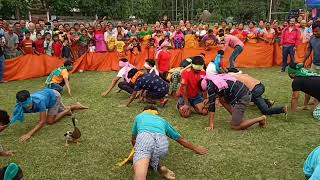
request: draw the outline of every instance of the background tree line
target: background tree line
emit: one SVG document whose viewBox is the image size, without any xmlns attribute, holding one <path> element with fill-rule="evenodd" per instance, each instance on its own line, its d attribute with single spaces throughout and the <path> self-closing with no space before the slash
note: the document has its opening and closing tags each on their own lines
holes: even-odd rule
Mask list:
<svg viewBox="0 0 320 180">
<path fill-rule="evenodd" d="M 270 0 L 115 0 L 117 1 L 111 0 L 0 0 L 0 16 L 3 18 L 9 18 L 13 17 L 18 19 L 21 18 L 28 19 L 28 13 L 30 9 L 34 13 L 45 13 L 48 9 L 51 15 L 66 16 L 75 15 L 71 12 L 73 8 L 81 11 L 76 15 L 87 16 L 95 16 L 96 14 L 100 17 L 106 16 L 111 19 L 126 19 L 130 16 L 134 16 L 145 20 L 149 22 L 153 22 L 166 14 L 172 20 L 188 19 L 197 21 L 204 10 L 208 10 L 211 14 L 210 20 L 216 21 L 224 19 L 228 17 L 234 17 L 234 21 L 243 21 L 263 19 L 267 19 L 268 15 Z M 304 7 L 304 0 L 273 0 L 273 11 L 287 12 L 291 9 L 300 8 Z M 273 18 L 280 19 L 284 19 L 285 15 L 274 15 Z"/>
</svg>

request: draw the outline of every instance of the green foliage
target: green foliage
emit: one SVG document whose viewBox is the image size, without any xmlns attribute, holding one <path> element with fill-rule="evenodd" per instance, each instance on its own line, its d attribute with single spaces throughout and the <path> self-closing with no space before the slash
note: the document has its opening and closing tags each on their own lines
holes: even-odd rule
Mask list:
<svg viewBox="0 0 320 180">
<path fill-rule="evenodd" d="M 96 14 L 101 17 L 106 16 L 113 19 L 126 19 L 131 15 L 144 19 L 149 22 L 153 22 L 161 18 L 165 14 L 169 16 L 172 20 L 178 20 L 189 17 L 189 18 L 198 21 L 203 10 L 208 10 L 212 15 L 211 19 L 216 21 L 224 19 L 230 16 L 235 18 L 236 21 L 246 21 L 251 20 L 266 19 L 268 15 L 270 0 L 227 0 L 229 1 L 223 0 L 171 0 L 119 0 L 115 1 L 111 0 L 21 0 L 0 0 L 0 16 L 7 17 L 14 15 L 18 9 L 22 15 L 27 16 L 27 7 L 31 7 L 35 4 L 42 4 L 44 7 L 36 7 L 39 8 L 46 9 L 50 8 L 53 14 L 58 15 L 71 15 L 73 14 L 69 11 L 74 8 L 80 8 L 80 14 L 86 16 L 93 16 Z M 288 12 L 292 8 L 303 8 L 303 0 L 274 0 L 273 10 L 276 11 Z M 176 1 L 178 2 L 176 8 Z"/>
</svg>

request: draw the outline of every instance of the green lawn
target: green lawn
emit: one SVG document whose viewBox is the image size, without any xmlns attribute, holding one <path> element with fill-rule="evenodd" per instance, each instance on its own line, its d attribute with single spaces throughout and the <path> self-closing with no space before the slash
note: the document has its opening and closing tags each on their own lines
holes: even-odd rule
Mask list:
<svg viewBox="0 0 320 180">
<path fill-rule="evenodd" d="M 130 130 L 134 118 L 142 109 L 144 104 L 134 102 L 129 109 L 125 108 L 119 109 L 118 105 L 127 101 L 128 95 L 122 92 L 116 94 L 116 89 L 106 98 L 101 98 L 100 94 L 116 73 L 86 72 L 72 75 L 71 79 L 73 94 L 71 99 L 66 93 L 63 97 L 63 103 L 67 104 L 78 101 L 90 107 L 90 110 L 77 112 L 78 126 L 82 132 L 81 145 L 64 146 L 64 133 L 72 128 L 70 118 L 66 118 L 62 121 L 52 126 L 48 126 L 43 129 L 26 143 L 20 143 L 19 138 L 37 124 L 38 115 L 27 115 L 25 123 L 15 125 L 1 133 L 1 144 L 7 149 L 17 150 L 16 156 L 9 158 L 1 158 L 0 164 L 4 165 L 10 162 L 15 162 L 21 165 L 27 180 L 48 179 L 132 179 L 132 172 L 131 165 L 127 165 L 121 168 L 115 168 L 115 164 L 127 156 L 131 149 L 130 139 L 131 140 Z M 180 118 L 175 107 L 177 100 L 171 100 L 166 108 L 161 109 L 161 114 L 188 139 L 196 144 L 203 145 L 209 149 L 209 154 L 205 156 L 197 156 L 171 140 L 170 152 L 164 163 L 176 173 L 177 180 L 193 179 L 191 180 L 203 179 L 304 179 L 302 168 L 306 157 L 319 143 L 319 125 L 311 116 L 311 112 L 304 111 L 290 115 L 287 121 L 283 115 L 269 117 L 267 128 L 263 129 L 256 127 L 240 132 L 231 131 L 228 123 L 229 115 L 226 111 L 220 108 L 216 116 L 216 130 L 207 133 L 204 129 L 207 125 L 207 117 L 193 114 L 191 118 L 187 119 Z M 276 101 L 276 105 L 289 104 L 291 83 L 287 75 L 278 73 L 279 67 L 269 69 L 241 69 L 244 71 L 261 80 L 266 85 L 266 96 Z M 19 90 L 26 89 L 32 92 L 42 88 L 45 78 L 12 82 L 5 84 L 0 84 L 0 108 L 8 110 L 11 114 L 15 101 L 15 93 Z M 245 116 L 251 118 L 261 115 L 256 107 L 251 106 Z M 150 173 L 149 179 L 162 179 L 156 173 Z"/>
</svg>

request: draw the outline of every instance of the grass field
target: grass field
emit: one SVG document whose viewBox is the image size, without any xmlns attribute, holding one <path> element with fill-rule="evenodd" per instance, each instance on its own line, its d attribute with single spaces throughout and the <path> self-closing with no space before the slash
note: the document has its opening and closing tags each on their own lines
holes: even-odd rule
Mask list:
<svg viewBox="0 0 320 180">
<path fill-rule="evenodd" d="M 38 115 L 27 115 L 24 123 L 12 126 L 0 134 L 1 144 L 7 149 L 17 150 L 16 156 L 9 158 L 0 158 L 0 164 L 4 165 L 10 162 L 19 163 L 22 167 L 27 180 L 89 179 L 132 179 L 132 172 L 131 165 L 127 165 L 121 168 L 115 168 L 115 164 L 127 156 L 131 149 L 131 137 L 130 130 L 134 118 L 142 109 L 144 104 L 134 102 L 130 108 L 119 109 L 118 105 L 127 101 L 128 95 L 124 93 L 116 93 L 116 89 L 106 98 L 101 98 L 100 94 L 116 73 L 87 72 L 74 74 L 71 78 L 73 94 L 71 99 L 66 93 L 63 97 L 63 103 L 68 104 L 78 101 L 90 107 L 88 111 L 77 112 L 78 126 L 82 132 L 81 144 L 65 147 L 63 133 L 72 128 L 70 118 L 66 118 L 62 121 L 54 125 L 46 127 L 25 143 L 20 143 L 18 139 L 37 124 Z M 223 108 L 218 109 L 216 117 L 216 129 L 210 133 L 204 130 L 207 125 L 207 117 L 195 115 L 188 119 L 180 118 L 175 108 L 176 100 L 171 100 L 166 108 L 161 109 L 161 114 L 188 139 L 194 143 L 207 147 L 210 153 L 206 156 L 198 156 L 183 148 L 179 144 L 170 141 L 169 156 L 164 160 L 164 164 L 174 171 L 178 180 L 227 179 L 304 179 L 302 168 L 306 157 L 319 143 L 319 125 L 311 116 L 311 112 L 303 111 L 290 115 L 286 121 L 283 115 L 269 117 L 267 128 L 263 129 L 256 127 L 240 132 L 231 131 L 228 122 L 229 116 Z M 278 67 L 268 69 L 241 69 L 244 71 L 261 80 L 266 86 L 266 96 L 276 101 L 276 105 L 289 104 L 291 95 L 291 83 L 287 75 L 278 73 Z M 12 112 L 15 101 L 15 93 L 19 90 L 26 89 L 32 92 L 41 89 L 45 78 L 0 84 L 0 108 Z M 246 113 L 246 117 L 256 117 L 261 114 L 256 107 L 251 106 Z M 156 174 L 151 172 L 148 179 L 162 179 Z"/>
</svg>

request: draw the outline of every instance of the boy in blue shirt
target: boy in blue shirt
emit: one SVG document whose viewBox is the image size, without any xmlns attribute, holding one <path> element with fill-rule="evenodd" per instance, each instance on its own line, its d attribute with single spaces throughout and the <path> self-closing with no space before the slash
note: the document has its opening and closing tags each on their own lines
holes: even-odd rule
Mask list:
<svg viewBox="0 0 320 180">
<path fill-rule="evenodd" d="M 27 141 L 33 135 L 47 124 L 53 124 L 61 120 L 64 116 L 69 115 L 74 110 L 89 109 L 79 103 L 79 102 L 73 105 L 69 106 L 64 106 L 61 100 L 61 96 L 59 92 L 55 90 L 51 89 L 45 89 L 34 93 L 30 95 L 29 91 L 25 90 L 19 91 L 16 95 L 16 104 L 14 113 L 12 118 L 10 124 L 13 124 L 19 121 L 23 122 L 24 118 L 24 113 L 39 113 L 40 119 L 38 123 L 31 131 L 24 135 L 19 139 L 22 141 Z"/>
<path fill-rule="evenodd" d="M 150 166 L 161 175 L 168 179 L 175 179 L 175 174 L 170 170 L 166 167 L 160 164 L 160 159 L 166 156 L 168 152 L 169 143 L 167 137 L 173 139 L 186 148 L 191 150 L 195 153 L 200 155 L 204 155 L 208 153 L 208 151 L 206 148 L 199 146 L 195 146 L 182 137 L 180 133 L 175 130 L 167 121 L 159 116 L 157 115 L 159 114 L 158 109 L 154 106 L 147 106 L 142 113 L 136 116 L 132 129 L 132 145 L 134 146 L 135 152 L 133 159 L 134 171 L 134 179 L 139 180 L 146 179 L 149 165 Z"/>
</svg>

